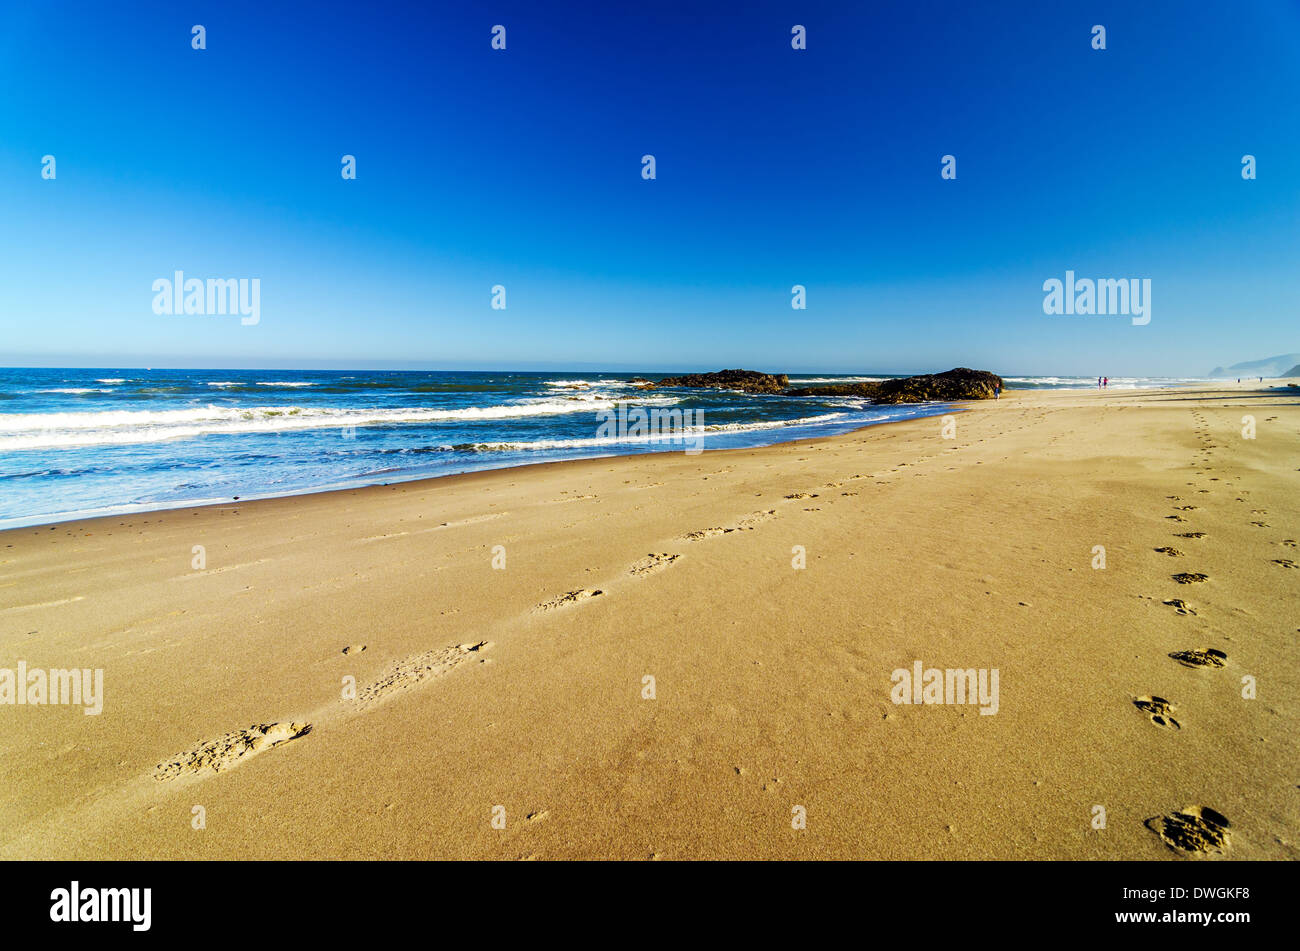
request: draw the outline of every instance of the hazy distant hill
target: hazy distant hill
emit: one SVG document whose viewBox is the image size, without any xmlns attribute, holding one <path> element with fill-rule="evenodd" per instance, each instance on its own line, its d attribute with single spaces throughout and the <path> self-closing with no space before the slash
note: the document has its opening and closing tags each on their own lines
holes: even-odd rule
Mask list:
<svg viewBox="0 0 1300 951">
<path fill-rule="evenodd" d="M 1300 364 L 1300 353 L 1290 353 L 1263 359 L 1238 363 L 1225 368 L 1221 366 L 1216 368 L 1209 373 L 1209 377 L 1244 377 L 1251 376 L 1278 377 L 1294 375 L 1294 368 Z"/>
</svg>

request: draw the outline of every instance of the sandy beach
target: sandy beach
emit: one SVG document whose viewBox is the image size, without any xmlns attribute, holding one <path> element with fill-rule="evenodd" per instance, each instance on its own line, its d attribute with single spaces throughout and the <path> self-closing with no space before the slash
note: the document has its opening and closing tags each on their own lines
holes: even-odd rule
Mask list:
<svg viewBox="0 0 1300 951">
<path fill-rule="evenodd" d="M 1179 859 L 1158 818 L 1199 806 L 1228 820 L 1202 854 L 1239 859 L 1300 858 L 1300 596 L 1300 394 L 1293 388 L 1218 384 L 1169 390 L 1010 392 L 944 419 L 921 419 L 767 448 L 565 462 L 363 489 L 75 522 L 0 532 L 0 668 L 103 670 L 102 712 L 55 704 L 0 706 L 0 857 L 15 858 Z M 893 671 L 922 668 L 998 670 L 997 705 L 894 703 Z"/>
</svg>

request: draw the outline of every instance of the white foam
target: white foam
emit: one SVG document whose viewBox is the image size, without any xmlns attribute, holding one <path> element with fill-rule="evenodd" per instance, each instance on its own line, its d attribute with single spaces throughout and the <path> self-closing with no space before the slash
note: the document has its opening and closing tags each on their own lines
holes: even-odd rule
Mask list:
<svg viewBox="0 0 1300 951">
<path fill-rule="evenodd" d="M 455 421 L 504 419 L 591 412 L 596 404 L 615 405 L 613 400 L 595 397 L 577 399 L 561 398 L 531 400 L 519 403 L 454 409 L 406 408 L 376 409 L 353 409 L 285 407 L 229 407 L 221 406 L 159 411 L 114 411 L 70 413 L 0 414 L 0 450 L 15 450 L 80 446 L 146 443 L 204 435 L 277 432 L 281 431 Z M 638 405 L 663 405 L 678 402 L 669 396 L 638 401 Z"/>
<path fill-rule="evenodd" d="M 627 381 L 602 379 L 594 380 L 577 379 L 573 380 L 559 380 L 545 381 L 545 385 L 558 388 L 610 387 L 614 388 L 640 386 L 646 385 L 642 383 L 634 383 Z"/>
</svg>

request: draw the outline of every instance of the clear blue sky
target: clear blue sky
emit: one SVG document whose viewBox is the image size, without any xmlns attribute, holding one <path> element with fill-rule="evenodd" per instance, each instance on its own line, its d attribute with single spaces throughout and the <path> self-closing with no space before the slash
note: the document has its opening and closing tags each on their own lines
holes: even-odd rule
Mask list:
<svg viewBox="0 0 1300 951">
<path fill-rule="evenodd" d="M 9 3 L 0 8 L 0 362 L 6 365 L 686 369 L 734 366 L 801 371 L 930 370 L 961 364 L 1017 373 L 1186 374 L 1300 348 L 1300 14 L 1296 2 L 1121 2 L 561 3 L 182 3 Z M 1152 322 L 1044 316 L 1042 282 L 1070 268 L 1081 276 L 1152 279 Z M 262 322 L 153 314 L 151 283 L 179 268 L 191 277 L 260 277 Z M 790 309 L 790 286 L 808 287 L 808 310 Z M 1258 180 L 1241 180 L 1242 154 L 1258 156 Z M 657 156 L 657 181 L 640 179 L 642 153 Z M 808 27 L 808 50 L 790 49 L 792 24 Z M 490 309 L 490 287 L 506 285 L 508 310 Z M 358 180 L 340 178 L 340 157 L 357 156 Z M 939 178 L 943 154 L 957 156 L 957 180 Z M 192 24 L 207 27 L 207 50 L 190 49 Z M 1093 23 L 1108 28 L 1105 52 L 1090 48 Z M 508 28 L 505 52 L 489 48 L 495 23 Z M 57 180 L 41 180 L 42 155 L 57 157 Z"/>
</svg>

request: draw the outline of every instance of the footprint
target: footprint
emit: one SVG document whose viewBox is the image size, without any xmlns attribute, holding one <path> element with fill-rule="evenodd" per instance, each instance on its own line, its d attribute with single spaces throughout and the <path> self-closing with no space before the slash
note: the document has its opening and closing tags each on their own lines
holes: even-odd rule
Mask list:
<svg viewBox="0 0 1300 951">
<path fill-rule="evenodd" d="M 1293 539 L 1284 539 L 1279 543 L 1287 547 L 1296 548 L 1298 543 Z"/>
<path fill-rule="evenodd" d="M 630 574 L 640 576 L 661 570 L 667 567 L 680 557 L 680 554 L 662 553 L 650 553 L 647 557 L 633 565 L 629 570 Z"/>
<path fill-rule="evenodd" d="M 1202 573 L 1186 572 L 1172 575 L 1173 580 L 1180 584 L 1185 584 L 1200 583 L 1208 581 L 1208 576 Z"/>
<path fill-rule="evenodd" d="M 735 528 L 714 527 L 708 529 L 692 532 L 682 536 L 682 540 L 691 541 L 695 541 L 724 534 L 735 531 Z"/>
<path fill-rule="evenodd" d="M 800 500 L 820 497 L 815 493 L 798 492 L 786 495 L 783 497 L 788 500 Z"/>
<path fill-rule="evenodd" d="M 366 650 L 366 645 L 355 645 L 345 646 L 341 651 L 342 654 L 347 655 L 363 652 Z"/>
<path fill-rule="evenodd" d="M 776 509 L 755 512 L 741 518 L 735 526 L 725 527 L 714 527 L 681 535 L 681 540 L 694 541 L 726 534 L 738 531 L 751 530 L 758 525 L 777 516 Z"/>
<path fill-rule="evenodd" d="M 757 525 L 775 518 L 777 514 L 775 509 L 751 513 L 739 520 L 737 527 L 741 530 L 751 530 Z"/>
<path fill-rule="evenodd" d="M 1184 553 L 1174 548 L 1165 546 L 1163 547 L 1159 547 L 1154 549 L 1155 552 L 1165 554 L 1172 557 L 1181 557 Z"/>
<path fill-rule="evenodd" d="M 1167 655 L 1185 666 L 1197 668 L 1204 667 L 1222 668 L 1226 660 L 1226 653 L 1215 649 L 1208 648 L 1179 651 Z"/>
<path fill-rule="evenodd" d="M 1270 527 L 1267 523 L 1259 521 L 1252 521 L 1251 524 L 1257 527 L 1265 528 Z"/>
<path fill-rule="evenodd" d="M 1178 515 L 1172 515 L 1164 517 L 1168 520 L 1173 520 L 1179 522 L 1184 522 L 1188 520 Z"/>
<path fill-rule="evenodd" d="M 1299 567 L 1295 562 L 1290 559 L 1274 559 L 1273 563 L 1286 568 L 1295 568 Z"/>
<path fill-rule="evenodd" d="M 1197 616 L 1197 612 L 1181 599 L 1167 599 L 1161 603 L 1174 607 L 1177 613 L 1181 615 Z"/>
<path fill-rule="evenodd" d="M 1192 532 L 1180 533 L 1175 533 L 1175 537 L 1194 539 L 1206 537 L 1206 532 L 1193 531 Z"/>
<path fill-rule="evenodd" d="M 207 772 L 215 773 L 231 768 L 251 756 L 307 734 L 312 728 L 309 722 L 281 722 L 272 724 L 253 725 L 246 729 L 232 732 L 175 756 L 170 761 L 158 764 L 154 772 L 155 780 L 162 782 Z"/>
<path fill-rule="evenodd" d="M 369 705 L 435 677 L 441 676 L 460 664 L 474 657 L 478 652 L 491 646 L 490 642 L 477 642 L 428 651 L 408 657 L 396 663 L 381 677 L 359 691 L 356 702 L 360 705 Z"/>
<path fill-rule="evenodd" d="M 581 589 L 572 591 L 537 606 L 537 610 L 546 611 L 564 607 L 596 597 L 601 596 L 604 592 L 598 589 Z"/>
<path fill-rule="evenodd" d="M 1197 510 L 1197 506 L 1188 504 L 1190 505 L 1175 506 L 1174 508 L 1179 511 L 1190 511 Z"/>
<path fill-rule="evenodd" d="M 1159 836 L 1166 845 L 1175 851 L 1193 855 L 1221 854 L 1228 844 L 1229 834 L 1229 822 L 1223 815 L 1212 809 L 1202 806 L 1188 806 L 1181 810 L 1164 816 L 1153 817 L 1146 820 L 1145 825 Z"/>
<path fill-rule="evenodd" d="M 1171 716 L 1172 712 L 1175 708 L 1165 699 L 1157 696 L 1139 697 L 1132 702 L 1140 710 L 1148 715 L 1153 723 L 1165 727 L 1177 730 L 1181 728 L 1179 722 Z"/>
</svg>

